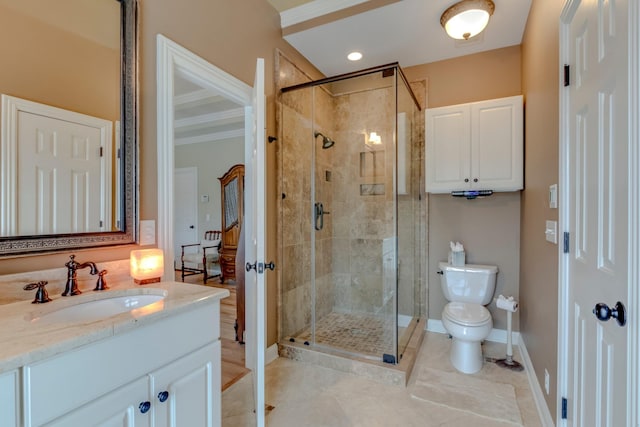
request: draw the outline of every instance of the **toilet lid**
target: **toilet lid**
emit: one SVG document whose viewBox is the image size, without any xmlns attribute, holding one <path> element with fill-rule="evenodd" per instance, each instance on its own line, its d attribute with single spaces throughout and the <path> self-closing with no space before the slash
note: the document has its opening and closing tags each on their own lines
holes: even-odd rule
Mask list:
<svg viewBox="0 0 640 427">
<path fill-rule="evenodd" d="M 456 323 L 467 326 L 472 326 L 482 324 L 491 319 L 490 312 L 483 306 L 479 304 L 458 302 L 450 302 L 444 307 L 443 316 Z"/>
</svg>

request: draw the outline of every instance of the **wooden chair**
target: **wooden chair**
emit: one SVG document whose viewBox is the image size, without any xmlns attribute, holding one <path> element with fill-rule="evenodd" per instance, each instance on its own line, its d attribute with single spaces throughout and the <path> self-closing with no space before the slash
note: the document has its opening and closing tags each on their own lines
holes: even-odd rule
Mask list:
<svg viewBox="0 0 640 427">
<path fill-rule="evenodd" d="M 188 244 L 181 246 L 181 275 L 183 283 L 185 277 L 191 275 L 200 274 L 204 275 L 203 281 L 205 285 L 208 279 L 217 276 L 221 276 L 221 272 L 219 260 L 219 252 L 221 245 L 221 231 L 215 230 L 205 231 L 204 239 L 199 243 Z"/>
</svg>

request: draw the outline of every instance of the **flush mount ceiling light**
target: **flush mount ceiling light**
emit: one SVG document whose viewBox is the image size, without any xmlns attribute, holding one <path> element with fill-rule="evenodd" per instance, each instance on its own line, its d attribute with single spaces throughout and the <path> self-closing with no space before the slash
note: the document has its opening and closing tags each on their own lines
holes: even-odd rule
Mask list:
<svg viewBox="0 0 640 427">
<path fill-rule="evenodd" d="M 492 0 L 463 0 L 448 8 L 442 15 L 440 20 L 441 24 L 449 36 L 455 39 L 466 40 L 482 32 L 488 23 L 490 17 L 494 12 L 495 6 Z"/>
<path fill-rule="evenodd" d="M 363 56 L 362 53 L 358 52 L 359 51 L 355 51 L 350 53 L 349 53 L 347 57 L 350 61 L 357 61 L 361 59 L 362 59 Z"/>
</svg>

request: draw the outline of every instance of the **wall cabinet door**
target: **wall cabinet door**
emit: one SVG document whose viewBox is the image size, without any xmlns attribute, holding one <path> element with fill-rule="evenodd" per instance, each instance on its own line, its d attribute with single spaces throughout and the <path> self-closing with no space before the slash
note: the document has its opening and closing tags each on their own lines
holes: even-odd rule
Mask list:
<svg viewBox="0 0 640 427">
<path fill-rule="evenodd" d="M 470 176 L 471 146 L 470 108 L 468 104 L 457 105 L 430 109 L 426 109 L 426 126 L 425 130 L 426 142 L 426 191 L 434 193 L 446 193 L 456 189 L 469 189 L 468 181 Z"/>
<path fill-rule="evenodd" d="M 150 375 L 152 387 L 152 395 L 154 410 L 155 426 L 196 426 L 219 427 L 221 418 L 221 380 L 220 376 L 221 344 L 218 340 L 156 371 Z"/>
<path fill-rule="evenodd" d="M 426 157 L 426 191 L 433 193 L 447 193 L 452 191 L 471 190 L 516 191 L 523 188 L 523 116 L 522 95 L 504 98 L 437 108 L 426 110 Z"/>
<path fill-rule="evenodd" d="M 149 378 L 145 376 L 122 387 L 108 393 L 83 406 L 78 409 L 64 415 L 45 425 L 49 427 L 61 427 L 90 425 L 104 427 L 151 427 L 152 407 L 153 403 L 149 399 Z M 140 405 L 148 401 L 148 409 L 143 414 Z"/>
<path fill-rule="evenodd" d="M 474 103 L 470 104 L 471 114 L 471 167 L 470 184 L 472 189 L 487 189 L 497 191 L 515 191 L 523 189 L 523 111 L 522 96 L 510 97 Z"/>
</svg>

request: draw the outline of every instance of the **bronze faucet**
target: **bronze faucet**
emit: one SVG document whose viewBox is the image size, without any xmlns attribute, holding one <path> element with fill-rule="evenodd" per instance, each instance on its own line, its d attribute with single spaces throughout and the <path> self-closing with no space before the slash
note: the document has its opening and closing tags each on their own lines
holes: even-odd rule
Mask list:
<svg viewBox="0 0 640 427">
<path fill-rule="evenodd" d="M 68 269 L 67 280 L 64 292 L 63 291 L 62 296 L 68 296 L 77 295 L 83 293 L 78 289 L 77 278 L 77 270 L 87 268 L 85 267 L 90 267 L 90 274 L 94 275 L 98 274 L 98 270 L 96 264 L 93 262 L 78 263 L 75 259 L 75 255 L 70 255 L 70 260 L 65 265 Z"/>
</svg>

